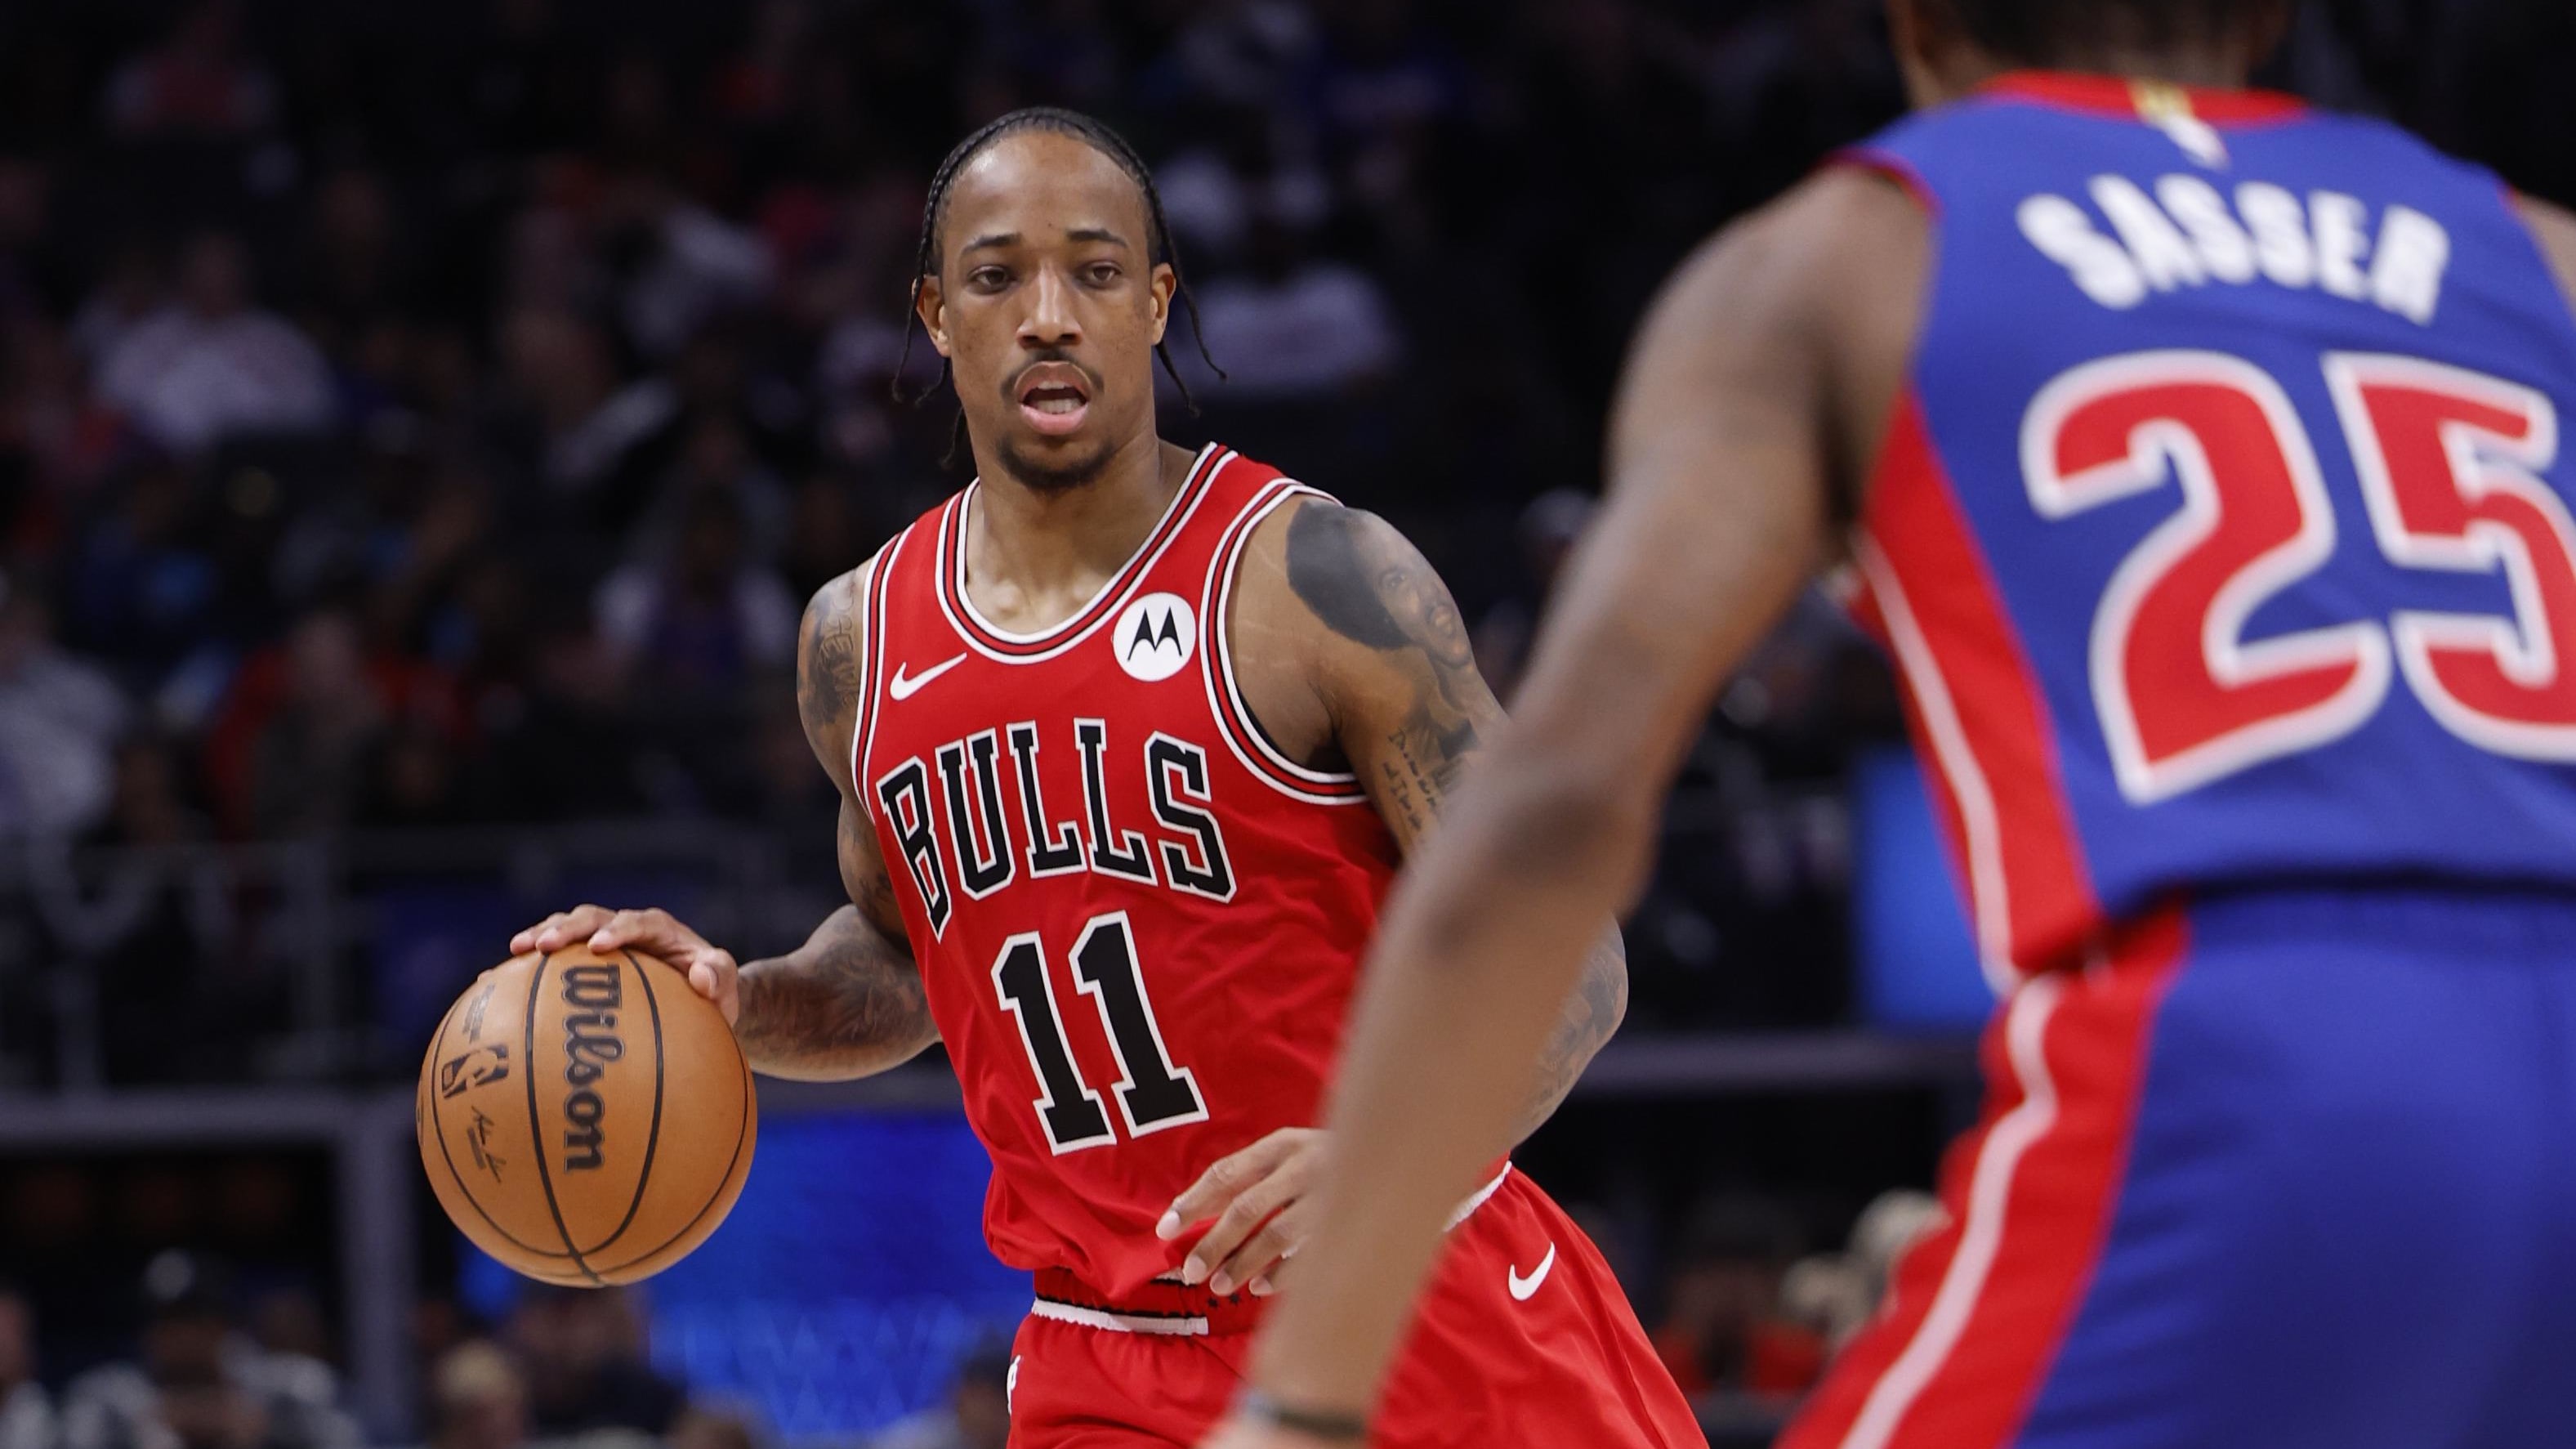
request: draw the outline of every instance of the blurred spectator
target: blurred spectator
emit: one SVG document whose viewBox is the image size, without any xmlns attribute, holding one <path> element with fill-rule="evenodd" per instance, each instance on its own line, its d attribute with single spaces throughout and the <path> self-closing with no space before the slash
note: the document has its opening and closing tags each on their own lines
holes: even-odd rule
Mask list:
<svg viewBox="0 0 2576 1449">
<path fill-rule="evenodd" d="M 1896 1265 L 1909 1248 L 1947 1221 L 1943 1208 L 1931 1194 L 1911 1189 L 1892 1189 L 1873 1199 L 1856 1221 L 1844 1252 L 1805 1259 L 1793 1266 L 1782 1288 L 1783 1305 L 1789 1316 L 1824 1335 L 1831 1350 L 1838 1352 L 1880 1309 L 1889 1290 Z"/>
<path fill-rule="evenodd" d="M 682 1414 L 665 1437 L 666 1449 L 768 1449 L 753 1412 L 745 1407 L 694 1401 Z"/>
<path fill-rule="evenodd" d="M 595 328 L 568 312 L 530 308 L 513 315 L 504 326 L 501 342 L 510 386 L 533 428 L 537 475 L 561 495 L 591 498 L 589 505 L 601 526 L 620 531 L 640 506 L 634 495 L 641 491 L 628 476 L 643 447 L 674 422 L 680 402 L 670 381 L 652 376 L 621 387 L 607 339 Z"/>
<path fill-rule="evenodd" d="M 741 684 L 757 671 L 783 669 L 791 663 L 801 607 L 775 573 L 747 560 L 741 503 L 727 490 L 701 490 L 688 500 L 681 513 L 677 543 L 667 564 L 633 563 L 611 575 L 600 589 L 597 610 L 600 633 L 623 661 L 658 684 L 681 693 L 702 695 Z"/>
<path fill-rule="evenodd" d="M 51 608 L 23 579 L 0 578 L 0 835 L 73 835 L 104 816 L 113 798 L 115 775 L 111 752 L 129 717 L 128 705 L 112 681 L 98 669 L 65 653 L 54 644 Z"/>
<path fill-rule="evenodd" d="M 274 84 L 265 70 L 241 53 L 239 42 L 240 7 L 231 0 L 205 0 L 183 11 L 163 46 L 124 61 L 114 70 L 105 95 L 106 116 L 115 131 L 134 137 L 184 136 L 229 137 L 264 129 L 278 109 Z"/>
<path fill-rule="evenodd" d="M 57 549 L 75 511 L 90 501 L 87 496 L 105 473 L 124 437 L 115 416 L 95 399 L 81 359 L 60 327 L 44 317 L 27 317 L 10 326 L 5 337 L 5 357 L 0 357 L 0 547 L 22 552 Z"/>
<path fill-rule="evenodd" d="M 636 769 L 634 732 L 625 706 L 627 692 L 618 656 L 592 626 L 585 612 L 541 623 L 531 650 L 531 678 L 525 697 L 508 699 L 487 724 L 492 737 L 485 766 L 486 813 L 509 822 L 622 816 L 642 808 L 645 797 Z"/>
<path fill-rule="evenodd" d="M 59 1433 L 52 1401 L 37 1377 L 35 1320 L 30 1304 L 14 1285 L 0 1279 L 0 1449 L 56 1449 Z"/>
<path fill-rule="evenodd" d="M 727 415 L 706 415 L 693 420 L 685 431 L 677 461 L 662 481 L 655 503 L 630 531 L 630 553 L 638 559 L 667 559 L 675 553 L 690 522 L 689 511 L 703 495 L 725 494 L 741 521 L 744 556 L 761 562 L 777 559 L 789 543 L 792 502 L 785 485 L 756 456 L 741 424 Z"/>
<path fill-rule="evenodd" d="M 1524 572 L 1513 588 L 1477 619 L 1471 635 L 1479 669 L 1504 703 L 1512 699 L 1542 616 L 1563 567 L 1589 525 L 1598 501 L 1577 489 L 1559 487 L 1542 494 L 1523 509 L 1515 530 Z"/>
<path fill-rule="evenodd" d="M 540 1434 L 557 1436 L 603 1429 L 627 1429 L 657 1436 L 668 1432 L 678 1417 L 685 1397 L 680 1387 L 656 1373 L 645 1360 L 642 1321 L 632 1294 L 624 1288 L 588 1290 L 530 1286 L 508 1320 L 507 1337 L 524 1367 L 533 1422 Z"/>
<path fill-rule="evenodd" d="M 356 620 L 346 612 L 325 609 L 300 620 L 286 642 L 285 699 L 253 738 L 249 792 L 252 827 L 261 836 L 292 835 L 345 826 L 356 815 L 375 752 L 389 727 L 386 705 L 368 674 L 362 635 Z"/>
<path fill-rule="evenodd" d="M 101 395 L 125 409 L 145 433 L 166 447 L 187 453 L 242 431 L 303 431 L 321 428 L 332 419 L 333 401 L 327 368 L 317 348 L 283 318 L 255 307 L 250 292 L 249 264 L 238 236 L 206 231 L 191 241 L 181 259 L 179 299 L 120 335 L 100 363 Z"/>
<path fill-rule="evenodd" d="M 1225 375 L 1223 398 L 1249 401 L 1330 396 L 1385 379 L 1403 350 L 1394 320 L 1379 285 L 1360 269 L 1312 257 L 1306 237 L 1291 225 L 1263 216 L 1251 226 L 1246 272 L 1206 283 L 1196 291 L 1207 348 Z M 1172 348 L 1197 387 L 1207 374 L 1187 336 L 1174 336 Z"/>
<path fill-rule="evenodd" d="M 488 1341 L 472 1340 L 453 1348 L 438 1359 L 430 1372 L 427 1449 L 522 1449 L 531 1435 L 527 1388 L 523 1376 L 509 1355 Z"/>
<path fill-rule="evenodd" d="M 868 1442 L 868 1449 L 1004 1449 L 1009 1437 L 1010 1407 L 1016 1364 L 1007 1347 L 995 1346 L 971 1353 L 960 1365 L 948 1405 L 897 1422 Z"/>
<path fill-rule="evenodd" d="M 65 1449 L 356 1449 L 358 1428 L 336 1405 L 337 1386 L 328 1367 L 310 1359 L 266 1353 L 238 1332 L 230 1316 L 223 1273 L 212 1261 L 172 1250 L 153 1257 L 144 1274 L 145 1323 L 140 1361 L 98 1368 L 73 1381 L 63 1415 Z"/>
<path fill-rule="evenodd" d="M 1667 1295 L 1667 1315 L 1652 1336 L 1660 1358 L 1685 1393 L 1695 1397 L 1717 1389 L 1772 1398 L 1802 1393 L 1821 1372 L 1826 1352 L 1821 1336 L 1783 1317 L 1780 1304 L 1782 1277 L 1797 1254 L 1798 1224 L 1780 1205 L 1763 1198 L 1730 1193 L 1704 1203 L 1685 1232 Z"/>
<path fill-rule="evenodd" d="M 121 483 L 116 504 L 90 528 L 73 552 L 67 582 L 67 632 L 75 645 L 124 665 L 130 683 L 148 690 L 211 636 L 219 574 L 189 520 L 195 506 L 186 473 L 165 458 L 142 461 Z"/>
</svg>

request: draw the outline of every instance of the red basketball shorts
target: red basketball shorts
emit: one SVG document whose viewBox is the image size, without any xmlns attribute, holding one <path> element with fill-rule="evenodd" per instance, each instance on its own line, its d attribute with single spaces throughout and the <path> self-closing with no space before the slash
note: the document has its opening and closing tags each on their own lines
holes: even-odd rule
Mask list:
<svg viewBox="0 0 2576 1449">
<path fill-rule="evenodd" d="M 1706 1443 L 1687 1404 L 1657 1359 L 1619 1284 L 1591 1242 L 1554 1202 L 1518 1172 L 1508 1170 L 1454 1229 L 1387 1389 L 1370 1443 L 1388 1449 L 1695 1449 Z M 1041 1274 L 1038 1301 L 1013 1344 L 1011 1449 L 1190 1449 L 1225 1411 L 1240 1386 L 1261 1304 L 1240 1295 L 1223 1301 L 1173 1284 L 1157 1302 L 1107 1305 L 1061 1276 Z"/>
</svg>

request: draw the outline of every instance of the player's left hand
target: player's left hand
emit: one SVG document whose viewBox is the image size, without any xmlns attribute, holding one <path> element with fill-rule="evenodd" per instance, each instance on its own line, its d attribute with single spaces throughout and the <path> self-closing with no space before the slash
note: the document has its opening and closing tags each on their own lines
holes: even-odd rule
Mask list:
<svg viewBox="0 0 2576 1449">
<path fill-rule="evenodd" d="M 1276 1426 L 1254 1422 L 1238 1416 L 1230 1416 L 1200 1441 L 1199 1449 L 1349 1449 L 1348 1444 L 1334 1444 Z"/>
<path fill-rule="evenodd" d="M 1222 1296 L 1248 1286 L 1257 1297 L 1272 1294 L 1279 1265 L 1300 1247 L 1310 1228 L 1309 1192 L 1322 1176 L 1326 1138 L 1321 1129 L 1283 1128 L 1210 1166 L 1192 1186 L 1177 1198 L 1157 1226 L 1157 1236 L 1166 1241 L 1178 1238 L 1194 1224 L 1216 1219 L 1182 1264 L 1182 1281 L 1193 1286 L 1203 1282 Z"/>
</svg>

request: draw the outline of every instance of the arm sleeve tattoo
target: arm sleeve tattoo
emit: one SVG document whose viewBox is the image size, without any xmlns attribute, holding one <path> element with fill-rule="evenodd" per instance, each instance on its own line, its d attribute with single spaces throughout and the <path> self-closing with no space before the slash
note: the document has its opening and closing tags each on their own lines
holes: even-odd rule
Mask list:
<svg viewBox="0 0 2576 1449">
<path fill-rule="evenodd" d="M 1287 577 L 1292 590 L 1334 637 L 1367 650 L 1371 665 L 1328 701 L 1343 746 L 1406 852 L 1418 850 L 1487 730 L 1502 720 L 1502 710 L 1477 671 L 1468 631 L 1448 590 L 1425 559 L 1393 528 L 1371 515 L 1327 504 L 1309 503 L 1291 518 L 1286 546 Z M 1524 1138 L 1547 1120 L 1624 1016 L 1628 988 L 1624 948 L 1615 924 L 1608 924 L 1537 1066 L 1537 1079 L 1518 1134 Z"/>
<path fill-rule="evenodd" d="M 798 702 L 810 745 L 842 793 L 837 856 L 851 904 L 828 918 L 798 951 L 745 965 L 741 973 L 742 1009 L 736 1032 L 756 1068 L 773 1075 L 817 1079 L 844 1079 L 885 1070 L 915 1055 L 938 1038 L 891 883 L 864 810 L 856 803 L 847 777 L 847 753 L 864 678 L 854 605 L 864 573 L 828 583 L 808 608 L 799 640 Z"/>
</svg>

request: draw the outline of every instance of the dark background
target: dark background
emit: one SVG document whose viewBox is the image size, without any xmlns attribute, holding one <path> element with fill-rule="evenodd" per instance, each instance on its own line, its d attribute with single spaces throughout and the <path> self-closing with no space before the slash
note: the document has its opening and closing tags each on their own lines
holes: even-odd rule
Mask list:
<svg viewBox="0 0 2576 1449">
<path fill-rule="evenodd" d="M 14 3 L 0 6 L 0 1083 L 7 1104 L 183 1089 L 346 1091 L 406 1082 L 426 1022 L 529 913 L 591 895 L 665 902 L 747 956 L 789 945 L 832 903 L 831 794 L 796 729 L 789 643 L 802 599 L 948 490 L 949 403 L 891 404 L 926 175 L 967 128 L 1029 102 L 1088 109 L 1122 127 L 1157 170 L 1222 384 L 1174 334 L 1202 412 L 1167 396 L 1166 433 L 1223 440 L 1395 519 L 1447 575 L 1506 696 L 1557 555 L 1583 524 L 1608 390 L 1635 316 L 1684 250 L 1900 109 L 1876 0 L 1112 0 L 325 3 Z M 1951 1066 L 1718 1093 L 1686 1070 L 1573 1103 L 1523 1160 L 1592 1222 L 1714 1419 L 1777 1408 L 1811 1375 L 1828 1318 L 1781 1287 L 1791 1260 L 1836 1247 L 1874 1191 L 1928 1183 L 1937 1146 L 1973 1103 Z M 1898 734 L 1885 670 L 1823 605 L 1803 609 L 1723 701 L 1676 795 L 1656 883 L 1631 926 L 1634 1043 L 1840 1040 L 1856 1025 L 1845 924 L 1851 760 Z M 78 1143 L 0 1159 L 0 1269 L 28 1286 L 46 1383 L 131 1351 L 141 1264 L 173 1244 L 237 1267 L 224 1307 L 274 1351 L 340 1355 L 334 1189 L 308 1149 L 145 1155 Z M 2550 198 L 2576 199 L 2576 11 L 2550 0 L 2318 0 L 2266 78 L 2330 105 L 2390 115 Z M 447 1302 L 452 1246 L 423 1235 L 420 1362 L 485 1327 Z M 0 1397 L 23 1376 L 0 1311 Z"/>
</svg>

